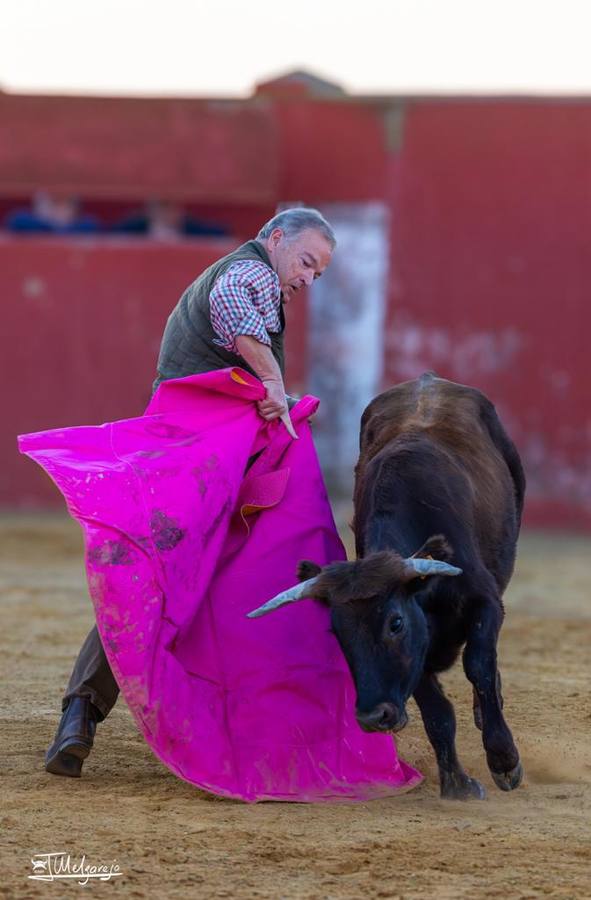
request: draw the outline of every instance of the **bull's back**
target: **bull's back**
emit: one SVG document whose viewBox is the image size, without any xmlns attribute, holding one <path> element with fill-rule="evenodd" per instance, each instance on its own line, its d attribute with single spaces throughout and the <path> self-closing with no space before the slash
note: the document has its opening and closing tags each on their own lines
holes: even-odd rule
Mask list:
<svg viewBox="0 0 591 900">
<path fill-rule="evenodd" d="M 417 493 L 417 477 L 424 478 L 424 493 L 432 492 L 434 501 L 441 497 L 441 485 L 454 483 L 458 508 L 462 508 L 466 526 L 478 542 L 482 554 L 492 566 L 496 547 L 516 542 L 519 521 L 515 487 L 509 467 L 491 432 L 497 427 L 504 433 L 493 406 L 487 398 L 477 389 L 447 381 L 429 373 L 415 380 L 398 385 L 375 398 L 362 415 L 359 462 L 356 469 L 355 508 L 369 511 L 368 494 L 375 486 L 368 483 L 368 479 L 389 479 L 388 472 L 399 471 L 403 479 L 411 460 L 415 471 L 424 471 L 424 476 L 414 476 L 413 491 Z M 380 492 L 388 491 L 388 484 L 382 484 Z"/>
<path fill-rule="evenodd" d="M 384 446 L 395 438 L 411 434 L 429 434 L 433 439 L 452 446 L 455 451 L 463 455 L 467 449 L 468 442 L 476 436 L 487 437 L 480 423 L 482 405 L 490 403 L 484 395 L 476 389 L 439 378 L 431 373 L 426 373 L 417 379 L 400 384 L 377 396 L 364 411 L 361 422 L 360 447 L 361 455 L 371 458 Z"/>
</svg>

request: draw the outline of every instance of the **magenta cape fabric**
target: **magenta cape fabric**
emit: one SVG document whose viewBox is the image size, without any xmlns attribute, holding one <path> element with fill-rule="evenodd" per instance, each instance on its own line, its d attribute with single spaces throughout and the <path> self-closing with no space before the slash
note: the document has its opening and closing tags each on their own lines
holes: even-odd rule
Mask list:
<svg viewBox="0 0 591 900">
<path fill-rule="evenodd" d="M 346 557 L 332 518 L 307 419 L 319 402 L 305 396 L 291 412 L 300 439 L 293 442 L 281 422 L 264 423 L 254 402 L 264 396 L 263 385 L 241 369 L 229 369 L 162 383 L 143 417 L 90 427 L 49 431 L 20 437 L 20 449 L 40 464 L 55 481 L 85 533 L 87 577 L 102 641 L 123 695 L 153 752 L 178 776 L 218 795 L 248 800 L 336 801 L 382 797 L 415 785 L 422 776 L 397 758 L 392 737 L 362 733 L 354 718 L 355 690 L 338 644 L 329 631 L 329 612 L 315 601 L 305 600 L 260 619 L 246 619 L 246 613 L 294 583 L 297 563 L 303 557 L 322 564 Z M 261 449 L 262 453 L 244 476 L 249 457 Z"/>
</svg>

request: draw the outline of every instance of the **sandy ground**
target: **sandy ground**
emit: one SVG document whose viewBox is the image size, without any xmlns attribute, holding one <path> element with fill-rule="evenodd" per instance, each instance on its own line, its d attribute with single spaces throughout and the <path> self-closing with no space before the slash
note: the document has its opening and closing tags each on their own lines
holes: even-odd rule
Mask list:
<svg viewBox="0 0 591 900">
<path fill-rule="evenodd" d="M 470 690 L 459 667 L 444 679 L 450 695 L 457 703 L 459 752 L 467 769 L 486 784 L 490 796 L 486 802 L 454 803 L 439 800 L 434 762 L 415 708 L 410 708 L 411 723 L 399 739 L 399 753 L 426 774 L 424 783 L 406 796 L 359 805 L 313 806 L 268 803 L 251 807 L 211 797 L 175 778 L 149 753 L 122 701 L 101 727 L 80 781 L 45 774 L 42 757 L 56 727 L 60 694 L 67 680 L 74 656 L 92 621 L 90 602 L 86 594 L 78 527 L 63 517 L 0 518 L 1 653 L 1 845 L 0 894 L 9 897 L 63 897 L 84 890 L 103 895 L 114 892 L 128 897 L 347 898 L 478 898 L 591 897 L 591 853 L 589 823 L 591 808 L 591 710 L 589 702 L 591 626 L 589 571 L 591 541 L 578 537 L 526 534 L 522 540 L 517 571 L 506 599 L 508 612 L 500 647 L 507 717 L 523 755 L 526 783 L 513 794 L 502 794 L 492 784 L 470 713 Z M 109 882 L 44 884 L 28 880 L 32 854 L 64 850 L 91 863 L 118 863 L 124 875 Z"/>
</svg>

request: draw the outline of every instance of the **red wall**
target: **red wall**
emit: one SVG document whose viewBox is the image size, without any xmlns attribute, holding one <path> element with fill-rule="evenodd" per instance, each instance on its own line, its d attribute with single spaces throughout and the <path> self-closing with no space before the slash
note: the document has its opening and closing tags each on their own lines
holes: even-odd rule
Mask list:
<svg viewBox="0 0 591 900">
<path fill-rule="evenodd" d="M 527 509 L 529 522 L 591 529 L 591 419 L 586 335 L 590 326 L 589 285 L 591 281 L 591 100 L 351 100 L 263 90 L 255 100 L 223 104 L 198 101 L 0 97 L 0 118 L 19 139 L 0 155 L 0 200 L 23 193 L 25 184 L 64 187 L 73 172 L 76 190 L 86 199 L 130 201 L 158 191 L 163 198 L 179 197 L 204 217 L 227 223 L 236 235 L 248 238 L 280 201 L 301 200 L 309 204 L 382 201 L 391 213 L 391 256 L 384 348 L 386 386 L 433 368 L 441 375 L 482 387 L 496 404 L 525 461 L 529 482 Z M 106 419 L 138 412 L 145 402 L 164 320 L 182 289 L 226 244 L 187 242 L 173 246 L 94 242 L 59 243 L 26 240 L 0 243 L 0 278 L 8 351 L 2 355 L 12 431 L 1 457 L 5 496 L 20 503 L 23 484 L 33 485 L 32 466 L 14 459 L 14 432 L 77 422 Z M 299 303 L 290 333 L 295 340 L 295 389 L 305 388 L 305 305 Z M 31 320 L 42 324 L 26 338 Z"/>
<path fill-rule="evenodd" d="M 389 196 L 392 210 L 391 287 L 386 344 L 386 383 L 396 383 L 431 368 L 441 375 L 482 388 L 496 404 L 523 457 L 529 481 L 527 502 L 528 522 L 591 528 L 591 439 L 590 368 L 587 333 L 591 325 L 591 308 L 588 301 L 591 278 L 591 102 L 471 102 L 416 104 L 406 111 L 403 151 L 393 162 Z"/>
<path fill-rule="evenodd" d="M 264 102 L 253 103 L 184 99 L 74 97 L 9 95 L 0 92 L 0 121 L 4 138 L 0 144 L 0 195 L 24 195 L 40 187 L 87 197 L 142 200 L 151 196 L 197 202 L 272 203 L 277 193 L 277 154 L 275 144 L 275 123 Z"/>
<path fill-rule="evenodd" d="M 280 198 L 289 201 L 301 200 L 307 203 L 350 202 L 383 199 L 387 189 L 388 163 L 384 125 L 380 108 L 356 103 L 333 101 L 317 102 L 288 100 L 275 105 L 274 112 L 277 123 L 279 161 L 278 181 Z"/>
<path fill-rule="evenodd" d="M 16 434 L 78 424 L 92 424 L 139 415 L 149 399 L 162 332 L 168 315 L 186 286 L 209 264 L 233 248 L 236 242 L 214 240 L 180 242 L 171 246 L 147 241 L 30 239 L 0 239 L 0 260 L 2 311 L 2 351 L 0 355 L 0 380 L 4 384 L 0 452 L 0 506 L 34 506 L 61 503 L 56 490 L 37 466 L 17 453 Z M 300 298 L 290 306 L 286 348 L 288 385 L 293 391 L 302 390 L 306 365 L 306 298 Z"/>
</svg>

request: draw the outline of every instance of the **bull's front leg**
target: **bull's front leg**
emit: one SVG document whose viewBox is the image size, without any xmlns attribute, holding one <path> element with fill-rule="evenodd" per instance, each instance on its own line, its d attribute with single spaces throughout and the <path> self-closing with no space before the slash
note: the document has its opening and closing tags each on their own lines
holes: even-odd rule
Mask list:
<svg viewBox="0 0 591 900">
<path fill-rule="evenodd" d="M 447 799 L 485 799 L 486 795 L 484 787 L 476 780 L 467 776 L 458 759 L 455 746 L 456 724 L 454 708 L 445 695 L 436 675 L 424 673 L 413 695 L 419 708 L 427 735 L 436 755 L 439 772 L 441 797 Z"/>
<path fill-rule="evenodd" d="M 506 791 L 513 790 L 521 783 L 523 771 L 512 735 L 503 715 L 503 703 L 500 688 L 500 676 L 497 666 L 497 641 L 503 617 L 502 604 L 496 596 L 471 601 L 473 605 L 469 623 L 467 641 L 463 656 L 464 669 L 474 689 L 480 711 L 482 738 L 486 753 L 488 766 L 494 781 L 499 788 Z"/>
<path fill-rule="evenodd" d="M 474 722 L 477 728 L 482 732 L 482 716 L 480 706 L 480 701 L 476 690 L 473 685 L 473 714 Z M 497 691 L 501 708 L 502 709 L 504 705 L 504 701 L 503 699 L 501 678 L 499 670 L 497 668 Z"/>
</svg>

